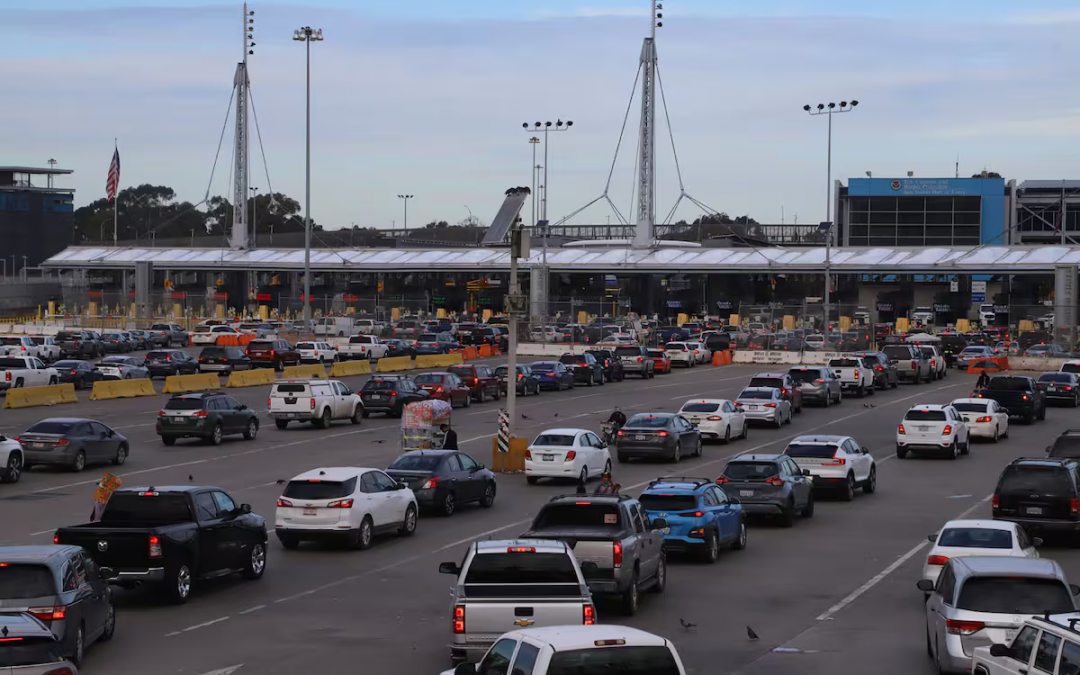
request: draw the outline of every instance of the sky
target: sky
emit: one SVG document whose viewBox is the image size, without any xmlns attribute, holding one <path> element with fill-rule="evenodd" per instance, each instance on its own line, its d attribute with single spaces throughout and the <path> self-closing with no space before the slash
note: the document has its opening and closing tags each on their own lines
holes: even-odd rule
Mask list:
<svg viewBox="0 0 1080 675">
<path fill-rule="evenodd" d="M 987 169 L 1018 180 L 1080 178 L 1074 155 L 1080 135 L 1080 100 L 1071 66 L 1080 58 L 1080 7 L 1072 0 L 911 0 L 889 3 L 848 0 L 663 0 L 663 26 L 656 33 L 666 110 L 659 108 L 657 139 L 657 215 L 666 217 L 682 190 L 712 209 L 768 222 L 816 222 L 825 219 L 827 119 L 806 115 L 802 105 L 857 100 L 855 111 L 833 118 L 832 178 L 844 180 L 863 175 L 940 177 L 965 176 Z M 435 220 L 493 219 L 506 188 L 532 184 L 534 148 L 522 122 L 573 120 L 572 128 L 548 137 L 548 219 L 557 221 L 606 193 L 624 217 L 631 214 L 640 98 L 633 88 L 643 38 L 649 34 L 649 0 L 398 0 L 293 0 L 288 3 L 253 3 L 256 47 L 248 63 L 258 132 L 252 129 L 250 185 L 305 201 L 305 47 L 290 38 L 298 26 L 322 28 L 326 40 L 311 47 L 311 213 L 324 228 L 403 226 L 403 194 L 409 194 L 409 227 Z M 5 97 L 0 110 L 0 164 L 45 166 L 48 158 L 75 172 L 56 184 L 75 188 L 77 206 L 102 198 L 115 138 L 122 157 L 121 186 L 148 183 L 172 186 L 184 201 L 229 193 L 233 123 L 229 105 L 236 62 L 242 57 L 242 4 L 212 0 L 0 0 Z M 603 199 L 568 221 L 583 224 L 619 220 Z M 695 218 L 702 212 L 684 199 L 674 218 Z M 625 116 L 628 120 L 619 155 L 615 154 Z"/>
</svg>

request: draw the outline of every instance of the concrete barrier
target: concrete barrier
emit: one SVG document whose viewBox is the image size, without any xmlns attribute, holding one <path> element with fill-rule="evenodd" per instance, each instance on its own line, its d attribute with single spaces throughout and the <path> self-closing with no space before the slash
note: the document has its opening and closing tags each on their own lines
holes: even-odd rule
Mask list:
<svg viewBox="0 0 1080 675">
<path fill-rule="evenodd" d="M 153 396 L 157 394 L 151 379 L 136 379 L 132 380 L 104 380 L 95 382 L 89 400 L 107 400 L 148 396 Z"/>
<path fill-rule="evenodd" d="M 1007 360 L 1012 371 L 1038 372 L 1059 371 L 1062 365 L 1073 359 L 1061 358 L 1047 358 L 1037 357 L 1011 356 Z"/>
<path fill-rule="evenodd" d="M 418 355 L 415 362 L 415 368 L 429 368 L 446 367 L 456 365 L 460 365 L 464 363 L 462 354 L 450 354 L 446 355 Z"/>
<path fill-rule="evenodd" d="M 733 354 L 732 364 L 786 365 L 827 365 L 830 360 L 847 356 L 843 353 L 806 351 L 802 352 L 774 351 L 744 350 L 738 350 Z"/>
<path fill-rule="evenodd" d="M 556 358 L 564 354 L 569 353 L 576 355 L 583 354 L 586 350 L 595 348 L 595 345 L 581 344 L 541 343 L 518 343 L 516 352 L 520 356 L 551 357 Z"/>
<path fill-rule="evenodd" d="M 294 366 L 290 366 L 285 368 L 282 375 L 283 379 L 329 379 L 325 367 L 320 364 L 312 364 L 314 365 Z"/>
<path fill-rule="evenodd" d="M 376 372 L 398 372 L 410 370 L 414 368 L 411 357 L 405 356 L 403 357 L 392 357 L 380 359 L 378 362 Z"/>
<path fill-rule="evenodd" d="M 227 388 L 235 388 L 271 385 L 277 380 L 277 373 L 271 368 L 260 368 L 256 369 L 238 371 L 231 373 L 226 384 Z"/>
<path fill-rule="evenodd" d="M 43 406 L 50 406 L 65 403 L 76 403 L 78 400 L 76 396 L 73 383 L 66 383 L 57 385 L 8 389 L 4 404 L 4 409 L 14 409 Z"/>
<path fill-rule="evenodd" d="M 345 377 L 368 374 L 372 373 L 369 360 L 353 360 L 351 361 L 340 361 L 333 364 L 330 371 L 330 377 Z"/>
<path fill-rule="evenodd" d="M 169 394 L 186 393 L 215 390 L 221 387 L 218 374 L 208 373 L 205 374 L 181 375 L 167 376 L 163 393 Z"/>
</svg>

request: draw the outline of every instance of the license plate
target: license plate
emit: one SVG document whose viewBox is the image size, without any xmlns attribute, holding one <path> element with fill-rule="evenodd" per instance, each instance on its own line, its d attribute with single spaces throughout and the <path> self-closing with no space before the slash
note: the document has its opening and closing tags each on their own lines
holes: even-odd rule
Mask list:
<svg viewBox="0 0 1080 675">
<path fill-rule="evenodd" d="M 554 461 L 554 455 L 550 454 L 544 454 L 546 455 L 542 455 L 543 461 L 550 461 L 548 462 Z"/>
<path fill-rule="evenodd" d="M 317 509 L 313 508 L 305 507 L 303 510 L 303 515 L 308 516 L 313 516 L 317 515 Z"/>
<path fill-rule="evenodd" d="M 1043 515 L 1043 507 L 1026 507 L 1025 512 L 1029 515 Z"/>
<path fill-rule="evenodd" d="M 638 434 L 640 435 L 635 435 L 635 440 L 639 440 L 640 441 L 648 439 L 646 435 L 642 435 Z"/>
<path fill-rule="evenodd" d="M 373 400 L 382 400 L 383 396 L 379 395 L 372 395 L 371 398 Z"/>
<path fill-rule="evenodd" d="M 923 432 L 928 432 L 929 430 L 929 426 L 921 425 L 916 427 L 918 431 Z"/>
<path fill-rule="evenodd" d="M 740 490 L 740 496 L 743 497 L 750 497 L 754 496 L 754 491 L 752 490 Z"/>
<path fill-rule="evenodd" d="M 747 407 L 750 410 L 754 410 L 754 411 L 758 410 L 758 406 L 756 405 L 751 405 Z"/>
<path fill-rule="evenodd" d="M 298 414 L 294 413 L 287 413 L 286 416 L 288 418 L 293 419 L 298 417 Z"/>
<path fill-rule="evenodd" d="M 171 420 L 174 423 L 184 423 L 185 419 L 184 417 L 172 417 Z"/>
<path fill-rule="evenodd" d="M 30 443 L 29 445 L 35 448 L 43 448 L 47 447 L 47 443 Z"/>
</svg>

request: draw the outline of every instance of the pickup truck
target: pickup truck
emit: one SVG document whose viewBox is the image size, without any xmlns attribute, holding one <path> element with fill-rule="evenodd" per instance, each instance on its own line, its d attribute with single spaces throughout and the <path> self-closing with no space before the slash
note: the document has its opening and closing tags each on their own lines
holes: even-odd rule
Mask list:
<svg viewBox="0 0 1080 675">
<path fill-rule="evenodd" d="M 857 397 L 864 397 L 868 391 L 872 396 L 876 392 L 875 381 L 875 370 L 862 357 L 852 356 L 850 357 L 834 358 L 829 361 L 828 366 L 834 373 L 836 378 L 840 381 L 842 389 L 856 392 Z"/>
<path fill-rule="evenodd" d="M 640 589 L 650 589 L 658 593 L 663 592 L 666 586 L 667 573 L 662 531 L 668 527 L 664 519 L 650 520 L 638 501 L 625 495 L 568 495 L 554 497 L 540 509 L 528 531 L 521 536 L 528 539 L 552 539 L 564 541 L 574 552 L 592 594 L 620 597 L 623 615 L 632 616 L 638 611 Z"/>
<path fill-rule="evenodd" d="M 163 347 L 167 348 L 175 344 L 179 346 L 188 346 L 189 340 L 187 331 L 179 325 L 174 323 L 160 323 L 151 325 L 149 332 L 151 341 Z"/>
<path fill-rule="evenodd" d="M 1010 417 L 1021 417 L 1025 423 L 1029 424 L 1036 420 L 1044 420 L 1046 413 L 1046 401 L 1044 392 L 1038 388 L 1033 377 L 1015 376 L 998 376 L 991 379 L 988 386 L 978 392 L 977 398 L 991 399 L 997 401 L 999 405 L 1007 409 Z"/>
<path fill-rule="evenodd" d="M 903 380 L 908 380 L 915 384 L 922 382 L 930 382 L 932 378 L 932 372 L 929 358 L 925 358 L 918 347 L 910 344 L 887 344 L 881 349 L 896 366 L 898 379 Z"/>
<path fill-rule="evenodd" d="M 9 356 L 1 356 L 0 361 L 0 390 L 6 390 L 12 388 L 32 387 L 54 385 L 58 383 L 59 379 L 58 371 L 54 368 L 48 367 L 37 357 Z"/>
<path fill-rule="evenodd" d="M 121 488 L 112 494 L 98 521 L 57 529 L 53 543 L 81 546 L 100 568 L 108 568 L 110 581 L 116 585 L 132 587 L 145 583 L 155 585 L 165 599 L 177 603 L 186 602 L 195 582 L 237 573 L 250 580 L 260 579 L 266 569 L 267 535 L 264 519 L 245 504 L 238 504 L 220 488 L 199 486 Z"/>
<path fill-rule="evenodd" d="M 390 348 L 388 344 L 383 343 L 381 339 L 372 335 L 361 334 L 350 337 L 348 343 L 338 346 L 338 359 L 342 361 L 351 360 L 361 360 L 380 359 L 385 357 Z"/>
<path fill-rule="evenodd" d="M 451 595 L 451 658 L 453 662 L 475 661 L 506 631 L 515 627 L 533 627 L 587 625 L 596 624 L 596 610 L 589 589 L 574 553 L 566 543 L 543 540 L 518 539 L 474 542 L 470 545 L 461 564 L 446 562 L 440 563 L 439 572 L 457 576 Z"/>
<path fill-rule="evenodd" d="M 78 359 L 89 358 L 95 358 L 104 354 L 104 350 L 99 348 L 99 346 L 92 336 L 82 330 L 59 331 L 54 339 L 61 349 L 61 357 Z"/>
</svg>

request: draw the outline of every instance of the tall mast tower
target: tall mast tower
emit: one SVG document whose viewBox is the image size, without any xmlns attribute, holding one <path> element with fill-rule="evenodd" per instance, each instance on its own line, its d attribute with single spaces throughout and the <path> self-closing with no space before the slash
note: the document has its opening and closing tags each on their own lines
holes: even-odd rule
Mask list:
<svg viewBox="0 0 1080 675">
<path fill-rule="evenodd" d="M 655 42 L 657 28 L 662 26 L 660 10 L 663 6 L 656 0 L 652 0 L 650 35 L 644 39 L 639 63 L 641 86 L 641 113 L 639 127 L 639 142 L 640 154 L 638 159 L 639 171 L 637 179 L 638 203 L 633 242 L 633 247 L 638 249 L 651 248 L 654 242 L 655 210 L 655 141 L 656 129 L 655 118 L 656 96 L 657 54 Z"/>
<path fill-rule="evenodd" d="M 232 202 L 232 222 L 229 240 L 230 248 L 237 250 L 250 248 L 247 201 L 249 197 L 249 180 L 248 169 L 249 165 L 248 100 L 249 81 L 247 67 L 248 56 L 253 54 L 254 11 L 245 3 L 243 7 L 243 59 L 237 66 L 234 78 L 236 93 L 234 168 L 234 180 Z"/>
</svg>

